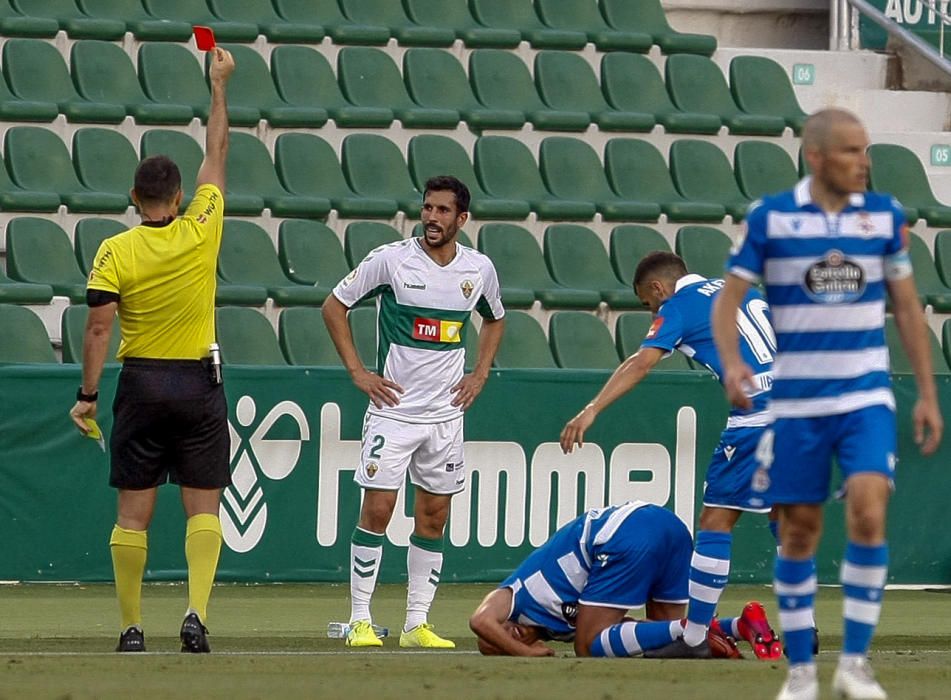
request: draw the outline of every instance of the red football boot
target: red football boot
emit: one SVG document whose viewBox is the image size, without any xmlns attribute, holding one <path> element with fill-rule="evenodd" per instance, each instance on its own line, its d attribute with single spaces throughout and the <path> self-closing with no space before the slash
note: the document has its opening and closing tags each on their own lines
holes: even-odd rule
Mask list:
<svg viewBox="0 0 951 700">
<path fill-rule="evenodd" d="M 771 627 L 767 618 L 765 610 L 760 602 L 752 601 L 745 605 L 741 614 L 737 621 L 737 627 L 741 637 L 751 644 L 755 656 L 760 659 L 779 659 L 782 655 L 783 651 L 781 642 Z"/>
</svg>

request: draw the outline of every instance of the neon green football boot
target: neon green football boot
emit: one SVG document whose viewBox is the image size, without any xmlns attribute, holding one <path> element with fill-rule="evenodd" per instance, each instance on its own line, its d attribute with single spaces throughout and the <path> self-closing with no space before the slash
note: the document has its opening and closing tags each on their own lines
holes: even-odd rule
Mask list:
<svg viewBox="0 0 951 700">
<path fill-rule="evenodd" d="M 456 646 L 453 641 L 439 637 L 433 630 L 433 625 L 427 623 L 423 623 L 415 627 L 411 630 L 401 632 L 400 639 L 400 647 L 405 648 L 418 648 L 451 649 Z"/>
<path fill-rule="evenodd" d="M 371 623 L 367 620 L 359 620 L 352 623 L 346 637 L 346 646 L 351 647 L 382 647 L 383 643 L 373 630 Z"/>
</svg>

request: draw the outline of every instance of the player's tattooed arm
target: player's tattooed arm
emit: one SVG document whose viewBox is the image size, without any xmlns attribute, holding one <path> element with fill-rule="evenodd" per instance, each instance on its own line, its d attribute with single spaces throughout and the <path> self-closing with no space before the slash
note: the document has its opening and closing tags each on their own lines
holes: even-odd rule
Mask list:
<svg viewBox="0 0 951 700">
<path fill-rule="evenodd" d="M 508 618 L 512 604 L 512 591 L 506 587 L 490 592 L 470 618 L 469 622 L 470 628 L 477 636 L 479 650 L 483 655 L 539 656 L 553 656 L 555 651 L 539 640 L 533 628 L 510 622 Z"/>
</svg>

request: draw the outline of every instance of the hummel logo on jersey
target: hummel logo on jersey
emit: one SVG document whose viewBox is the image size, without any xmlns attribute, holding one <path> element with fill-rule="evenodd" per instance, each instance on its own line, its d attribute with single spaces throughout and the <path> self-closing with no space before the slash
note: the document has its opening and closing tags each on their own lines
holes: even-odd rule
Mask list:
<svg viewBox="0 0 951 700">
<path fill-rule="evenodd" d="M 419 290 L 426 290 L 426 284 L 414 284 L 407 282 L 403 283 L 404 288 L 408 289 Z"/>
<path fill-rule="evenodd" d="M 461 336 L 462 322 L 438 320 L 416 317 L 413 323 L 413 339 L 418 340 L 441 343 L 461 343 Z"/>
<path fill-rule="evenodd" d="M 735 452 L 736 448 L 735 446 L 724 446 L 724 453 L 728 461 L 732 460 L 732 458 Z"/>
</svg>

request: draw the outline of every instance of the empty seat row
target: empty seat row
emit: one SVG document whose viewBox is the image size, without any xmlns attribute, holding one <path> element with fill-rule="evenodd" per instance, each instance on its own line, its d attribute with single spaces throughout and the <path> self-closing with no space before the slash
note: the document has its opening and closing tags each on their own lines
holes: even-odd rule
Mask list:
<svg viewBox="0 0 951 700">
<path fill-rule="evenodd" d="M 514 48 L 523 40 L 538 48 L 580 49 L 590 42 L 601 50 L 647 51 L 654 43 L 665 53 L 689 53 L 712 54 L 716 47 L 714 36 L 680 33 L 669 26 L 659 0 L 601 0 L 597 5 L 591 0 L 449 0 L 276 0 L 272 3 L 255 0 L 74 0 L 0 0 L 0 35 L 9 36 L 53 37 L 60 30 L 77 39 L 90 38 L 116 40 L 128 30 L 140 41 L 187 41 L 193 24 L 209 25 L 223 41 L 252 42 L 261 34 L 270 42 L 312 43 L 329 36 L 335 43 L 381 45 L 393 38 L 402 45 L 450 46 L 457 38 L 470 47 Z"/>
<path fill-rule="evenodd" d="M 627 53 L 606 54 L 601 62 L 601 85 L 589 63 L 577 53 L 544 50 L 535 56 L 534 81 L 525 63 L 514 52 L 492 49 L 473 51 L 469 59 L 469 77 L 453 54 L 439 49 L 411 49 L 404 54 L 402 73 L 389 55 L 377 48 L 347 47 L 338 53 L 336 76 L 322 52 L 303 46 L 281 46 L 273 51 L 269 64 L 251 47 L 230 45 L 238 67 L 229 86 L 229 117 L 234 125 L 253 126 L 263 119 L 277 127 L 320 127 L 332 118 L 339 127 L 382 127 L 398 119 L 405 128 L 452 128 L 464 120 L 471 129 L 520 129 L 527 121 L 538 129 L 584 131 L 592 122 L 604 131 L 650 131 L 657 123 L 675 132 L 716 133 L 722 125 L 739 134 L 780 135 L 787 125 L 798 130 L 805 118 L 783 69 L 768 58 L 736 57 L 730 67 L 732 94 L 719 68 L 705 56 L 679 55 L 667 59 L 665 81 L 647 56 Z M 4 84 L 0 84 L 0 119 L 50 121 L 60 112 L 70 121 L 117 123 L 129 115 L 142 124 L 186 124 L 193 118 L 207 119 L 208 89 L 200 63 L 184 46 L 149 42 L 139 48 L 136 68 L 120 45 L 104 41 L 76 41 L 71 50 L 69 67 L 53 44 L 40 40 L 14 39 L 3 44 Z"/>
</svg>

